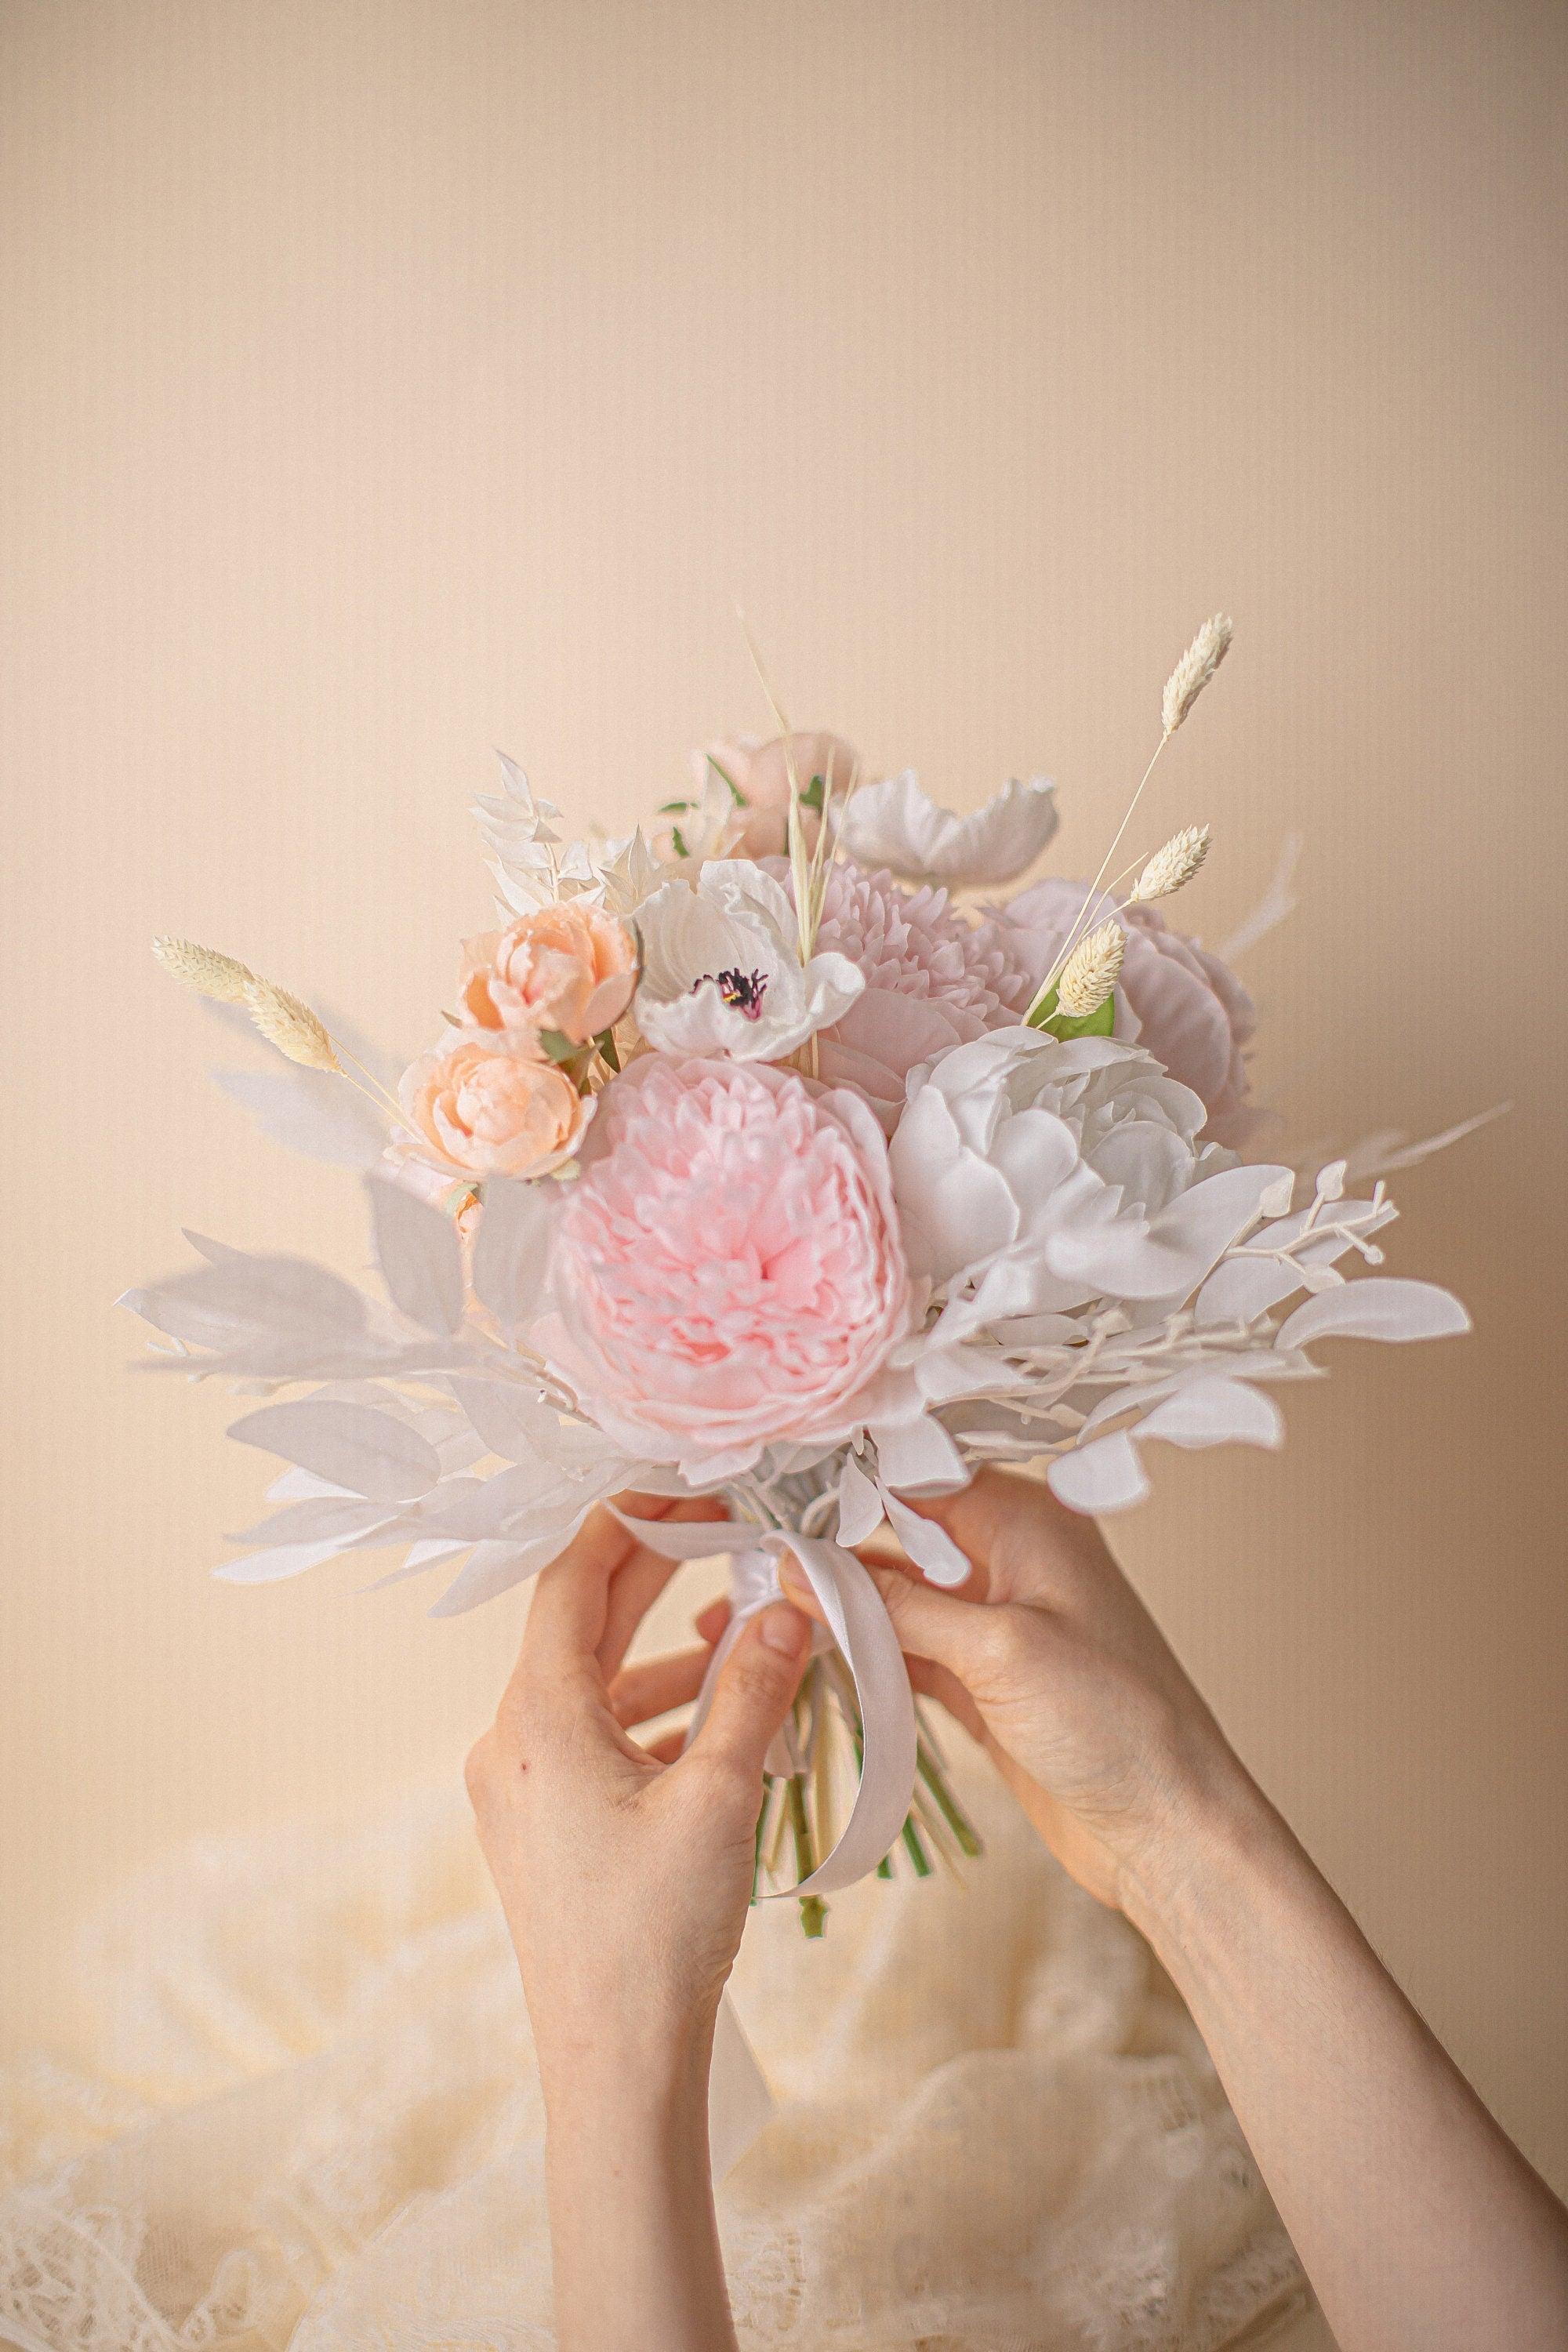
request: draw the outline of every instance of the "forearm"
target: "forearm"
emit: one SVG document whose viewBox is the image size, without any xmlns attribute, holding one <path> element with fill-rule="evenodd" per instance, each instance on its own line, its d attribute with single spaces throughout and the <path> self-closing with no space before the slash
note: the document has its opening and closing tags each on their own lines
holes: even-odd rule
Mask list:
<svg viewBox="0 0 1568 2352">
<path fill-rule="evenodd" d="M 735 2352 L 715 2225 L 709 2160 L 707 2101 L 711 2029 L 666 2054 L 637 2047 L 622 2053 L 595 2042 L 560 2054 L 546 2071 L 547 2169 L 557 2335 L 562 2352 Z"/>
<path fill-rule="evenodd" d="M 1271 1808 L 1252 1790 L 1230 1798 L 1128 1904 L 1187 2001 L 1342 2352 L 1534 2352 L 1568 2340 L 1568 2216 L 1505 2137 L 1376 1958 L 1356 1925 Z"/>
</svg>

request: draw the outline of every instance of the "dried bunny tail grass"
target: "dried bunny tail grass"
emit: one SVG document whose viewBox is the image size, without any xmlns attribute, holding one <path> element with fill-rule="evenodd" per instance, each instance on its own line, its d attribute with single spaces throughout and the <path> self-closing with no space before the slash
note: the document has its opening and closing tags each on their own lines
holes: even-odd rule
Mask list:
<svg viewBox="0 0 1568 2352">
<path fill-rule="evenodd" d="M 291 1061 L 323 1071 L 342 1072 L 342 1066 L 325 1025 L 309 1006 L 277 984 L 253 978 L 243 994 L 256 1029 Z"/>
<path fill-rule="evenodd" d="M 1068 958 L 1058 984 L 1058 1010 L 1074 1019 L 1086 1018 L 1099 1010 L 1110 995 L 1120 975 L 1126 949 L 1126 934 L 1120 924 L 1112 919 L 1084 937 Z"/>
<path fill-rule="evenodd" d="M 189 940 L 158 936 L 153 941 L 153 954 L 175 982 L 207 998 L 221 1002 L 246 1002 L 248 991 L 257 984 L 255 975 L 241 962 Z"/>
<path fill-rule="evenodd" d="M 1233 625 L 1227 616 L 1216 614 L 1206 620 L 1166 681 L 1163 700 L 1163 734 L 1167 739 L 1184 720 L 1198 696 L 1212 678 L 1232 641 Z"/>
<path fill-rule="evenodd" d="M 1142 904 L 1170 896 L 1192 879 L 1205 860 L 1211 839 L 1210 828 L 1206 825 L 1184 827 L 1148 860 L 1126 903 L 1130 906 Z"/>
</svg>

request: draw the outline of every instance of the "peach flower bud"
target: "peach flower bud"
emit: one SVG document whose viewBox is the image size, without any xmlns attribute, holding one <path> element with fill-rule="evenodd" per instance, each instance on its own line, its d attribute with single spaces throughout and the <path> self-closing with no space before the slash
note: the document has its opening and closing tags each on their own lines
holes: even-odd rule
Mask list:
<svg viewBox="0 0 1568 2352">
<path fill-rule="evenodd" d="M 754 858 L 786 854 L 791 763 L 803 793 L 809 791 L 814 778 L 822 778 L 825 796 L 844 794 L 857 765 L 857 755 L 847 744 L 826 730 L 797 733 L 760 745 L 750 740 L 714 743 L 701 758 L 715 762 L 741 794 L 745 806 L 741 834 L 729 854 Z M 803 811 L 807 846 L 815 846 L 819 824 L 816 814 Z"/>
<path fill-rule="evenodd" d="M 497 1037 L 449 1031 L 445 1040 L 405 1070 L 398 1090 L 403 1111 L 431 1158 L 459 1173 L 526 1179 L 551 1173 L 575 1154 L 594 1109 L 594 1097 L 581 1096 L 573 1081 L 524 1033 Z"/>
<path fill-rule="evenodd" d="M 629 927 L 601 908 L 574 900 L 554 903 L 519 919 L 502 932 L 481 935 L 464 942 L 460 998 L 464 1020 L 486 1030 L 554 1028 L 576 1044 L 584 1044 L 614 1024 L 628 1008 L 636 980 L 637 949 Z"/>
</svg>

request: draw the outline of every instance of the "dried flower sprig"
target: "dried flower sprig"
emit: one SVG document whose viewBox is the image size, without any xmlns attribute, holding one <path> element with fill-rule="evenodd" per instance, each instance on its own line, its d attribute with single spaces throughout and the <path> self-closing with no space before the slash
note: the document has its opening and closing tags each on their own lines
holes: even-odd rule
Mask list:
<svg viewBox="0 0 1568 2352">
<path fill-rule="evenodd" d="M 1125 903 L 1130 906 L 1145 904 L 1172 895 L 1194 877 L 1205 859 L 1211 842 L 1210 828 L 1206 825 L 1184 827 L 1149 859 Z"/>
<path fill-rule="evenodd" d="M 1126 935 L 1121 924 L 1112 919 L 1081 939 L 1063 968 L 1058 985 L 1058 1010 L 1073 1020 L 1086 1019 L 1100 1010 L 1110 994 L 1121 973 L 1126 948 Z"/>
<path fill-rule="evenodd" d="M 246 991 L 244 999 L 256 1029 L 289 1060 L 308 1067 L 345 1075 L 330 1034 L 318 1015 L 306 1003 L 277 984 L 256 979 Z"/>
<path fill-rule="evenodd" d="M 1088 894 L 1077 922 L 1071 928 L 1056 960 L 1041 982 L 1025 1020 L 1030 1023 L 1057 986 L 1079 940 L 1110 864 L 1166 742 L 1185 719 L 1199 694 L 1213 677 L 1233 641 L 1233 625 L 1227 616 L 1216 614 L 1205 623 L 1168 678 L 1163 698 L 1163 734 L 1137 787 Z"/>
<path fill-rule="evenodd" d="M 1164 737 L 1168 739 L 1184 722 L 1201 691 L 1210 682 L 1231 645 L 1234 625 L 1228 616 L 1216 614 L 1206 620 L 1172 672 L 1164 688 L 1162 709 Z"/>
<path fill-rule="evenodd" d="M 154 957 L 175 982 L 211 1000 L 221 1002 L 243 1002 L 256 977 L 242 962 L 185 940 L 162 936 L 153 938 L 152 947 Z"/>
</svg>

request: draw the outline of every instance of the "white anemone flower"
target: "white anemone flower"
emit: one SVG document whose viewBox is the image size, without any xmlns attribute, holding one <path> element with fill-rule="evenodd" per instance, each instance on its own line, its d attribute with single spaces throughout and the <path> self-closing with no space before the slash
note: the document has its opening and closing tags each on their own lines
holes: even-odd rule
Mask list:
<svg viewBox="0 0 1568 2352">
<path fill-rule="evenodd" d="M 1170 1311 L 1187 1298 L 1246 1224 L 1280 1169 L 1239 1166 L 1233 1152 L 1196 1140 L 1206 1114 L 1199 1097 L 1169 1077 L 1143 1049 L 1098 1036 L 1061 1043 L 1026 1028 L 998 1031 L 954 1048 L 910 1076 L 909 1099 L 889 1151 L 910 1267 L 950 1299 L 943 1323 L 953 1337 L 1015 1318 L 1065 1313 L 1098 1299 L 1136 1301 L 1146 1315 Z"/>
<path fill-rule="evenodd" d="M 633 1011 L 645 1040 L 660 1050 L 704 1055 L 725 1055 L 738 1061 L 778 1061 L 792 1053 L 816 1031 L 837 1021 L 864 990 L 865 976 L 845 955 L 825 951 L 800 964 L 795 911 L 780 885 L 748 860 L 719 860 L 707 863 L 694 880 L 676 879 L 653 893 L 637 910 L 644 964 Z"/>
<path fill-rule="evenodd" d="M 865 870 L 887 868 L 901 877 L 958 887 L 999 886 L 1025 872 L 1058 829 L 1054 782 L 1039 777 L 1026 784 L 1013 779 L 980 810 L 965 818 L 937 805 L 920 786 L 913 770 L 862 788 L 849 800 L 840 824 L 841 840 L 848 856 Z"/>
</svg>

